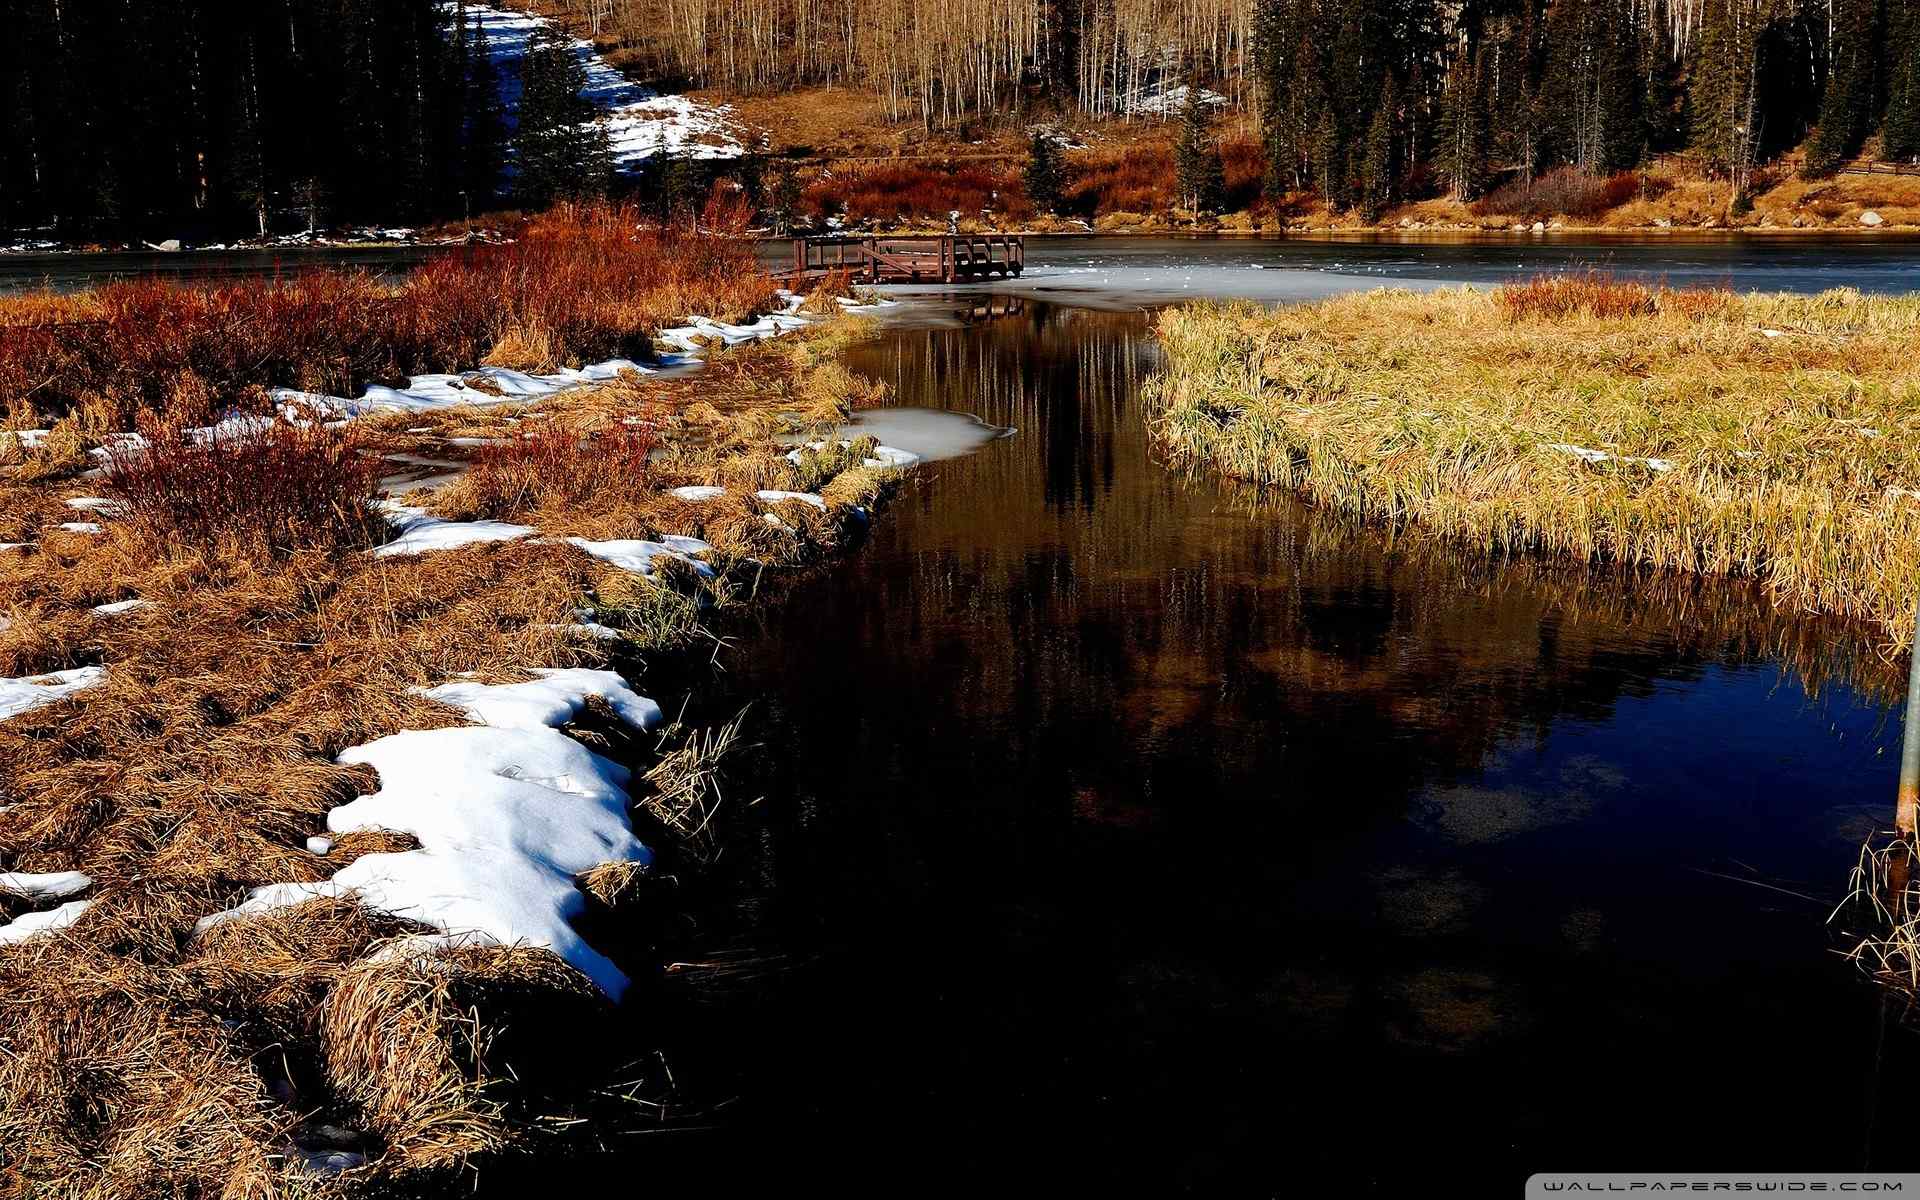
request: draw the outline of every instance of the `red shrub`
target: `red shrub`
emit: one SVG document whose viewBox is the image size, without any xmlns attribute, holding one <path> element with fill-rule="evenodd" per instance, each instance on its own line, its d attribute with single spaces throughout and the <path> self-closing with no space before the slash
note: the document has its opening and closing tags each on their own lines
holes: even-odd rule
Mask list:
<svg viewBox="0 0 1920 1200">
<path fill-rule="evenodd" d="M 235 548 L 252 553 L 279 554 L 294 550 L 369 545 L 382 523 L 374 505 L 380 463 L 349 435 L 318 425 L 296 425 L 277 418 L 264 418 L 200 430 L 152 421 L 142 422 L 142 442 L 111 445 L 106 470 L 107 493 L 121 505 L 120 526 L 135 532 L 158 550 L 174 544 Z"/>
<path fill-rule="evenodd" d="M 807 185 L 802 194 L 801 209 L 816 218 L 844 214 L 848 220 L 890 222 L 901 217 L 940 220 L 956 209 L 965 218 L 977 218 L 984 210 L 1016 220 L 1032 214 L 1017 170 L 992 168 L 974 163 L 934 166 L 919 161 L 836 168 Z"/>
<path fill-rule="evenodd" d="M 1112 212 L 1153 213 L 1172 208 L 1175 175 L 1170 144 L 1162 142 L 1140 142 L 1117 151 L 1095 150 L 1070 155 L 1065 208 L 1088 218 Z"/>
<path fill-rule="evenodd" d="M 1219 146 L 1226 188 L 1225 211 L 1252 210 L 1262 199 L 1268 162 L 1264 146 L 1255 138 L 1243 136 L 1223 140 Z"/>
<path fill-rule="evenodd" d="M 1605 176 L 1595 175 L 1576 167 L 1567 166 L 1554 169 L 1528 182 L 1517 179 L 1498 188 L 1474 202 L 1471 208 L 1476 215 L 1505 215 L 1541 218 L 1560 215 L 1589 219 L 1598 217 L 1632 199 L 1640 189 L 1640 177 L 1631 171 Z"/>
<path fill-rule="evenodd" d="M 1603 319 L 1647 315 L 1657 312 L 1674 313 L 1693 321 L 1721 312 L 1732 298 L 1727 287 L 1677 288 L 1616 278 L 1612 272 L 1590 269 L 1582 271 L 1537 274 L 1523 283 L 1502 285 L 1493 293 L 1510 319 L 1558 320 L 1582 314 Z"/>
</svg>

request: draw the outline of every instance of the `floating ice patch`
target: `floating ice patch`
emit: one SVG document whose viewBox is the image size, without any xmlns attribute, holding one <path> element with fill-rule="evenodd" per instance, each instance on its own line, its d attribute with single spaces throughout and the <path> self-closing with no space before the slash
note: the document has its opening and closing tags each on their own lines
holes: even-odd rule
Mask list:
<svg viewBox="0 0 1920 1200">
<path fill-rule="evenodd" d="M 650 863 L 652 854 L 632 833 L 627 814 L 629 771 L 552 728 L 583 712 L 589 697 L 599 696 L 640 728 L 659 721 L 658 708 L 609 672 L 556 669 L 529 684 L 483 685 L 458 680 L 425 693 L 458 705 L 483 725 L 401 733 L 343 752 L 339 762 L 370 765 L 379 773 L 380 789 L 328 812 L 330 834 L 386 829 L 411 834 L 421 845 L 413 851 L 364 855 L 325 882 L 280 884 L 257 889 L 242 906 L 202 919 L 198 928 L 322 896 L 353 896 L 366 906 L 425 924 L 465 943 L 550 948 L 618 1001 L 629 981 L 618 968 L 581 938 L 571 923 L 586 907 L 575 877 L 607 862 Z"/>
<path fill-rule="evenodd" d="M 872 436 L 882 443 L 875 456 L 885 458 L 892 454 L 909 453 L 919 459 L 934 461 L 959 457 L 976 451 L 994 441 L 1012 436 L 1015 430 L 989 424 L 970 414 L 938 409 L 911 407 L 864 409 L 840 429 L 842 436 Z"/>
<path fill-rule="evenodd" d="M 0 893 L 35 899 L 66 899 L 94 885 L 91 877 L 79 871 L 39 872 L 0 872 Z"/>
<path fill-rule="evenodd" d="M 422 509 L 387 502 L 381 505 L 387 519 L 399 535 L 392 541 L 374 548 L 370 553 L 380 557 L 406 556 L 450 549 L 477 543 L 511 541 L 531 536 L 535 531 L 533 527 L 489 520 L 455 522 L 432 516 Z"/>
<path fill-rule="evenodd" d="M 51 911 L 23 913 L 10 923 L 0 924 L 0 945 L 16 944 L 36 935 L 58 931 L 71 926 L 93 903 L 89 900 L 68 901 Z"/>
<path fill-rule="evenodd" d="M 618 539 L 595 541 L 579 537 L 568 537 L 567 542 L 583 550 L 590 555 L 621 569 L 644 575 L 653 575 L 655 559 L 664 557 L 684 562 L 703 577 L 712 577 L 715 573 L 713 567 L 688 556 L 709 549 L 707 543 L 691 538 L 672 538 L 665 541 L 634 539 Z"/>
<path fill-rule="evenodd" d="M 703 502 L 715 499 L 726 494 L 725 487 L 702 485 L 691 485 L 670 489 L 669 494 L 680 500 L 691 502 Z"/>
<path fill-rule="evenodd" d="M 0 677 L 0 721 L 58 701 L 102 682 L 107 674 L 104 667 L 92 666 L 27 677 L 8 678 Z"/>
</svg>

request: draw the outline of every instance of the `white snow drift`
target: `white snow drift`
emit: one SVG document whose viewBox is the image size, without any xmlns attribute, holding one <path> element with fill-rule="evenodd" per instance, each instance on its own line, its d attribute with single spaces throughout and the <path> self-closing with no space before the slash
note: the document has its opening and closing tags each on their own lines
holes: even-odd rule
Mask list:
<svg viewBox="0 0 1920 1200">
<path fill-rule="evenodd" d="M 202 919 L 199 928 L 323 896 L 353 896 L 369 907 L 422 923 L 460 944 L 536 946 L 551 949 L 618 1001 L 629 981 L 614 964 L 584 941 L 571 924 L 586 904 L 575 877 L 606 862 L 650 863 L 652 854 L 634 835 L 627 815 L 629 771 L 559 732 L 557 727 L 580 716 L 591 697 L 602 698 L 623 721 L 640 730 L 659 725 L 661 710 L 612 671 L 550 668 L 525 684 L 489 685 L 460 680 L 424 692 L 465 711 L 474 726 L 403 732 L 343 752 L 338 761 L 375 767 L 380 789 L 330 811 L 325 821 L 331 835 L 378 828 L 409 833 L 421 843 L 417 850 L 365 855 L 322 883 L 287 883 L 258 888 L 242 906 Z"/>
<path fill-rule="evenodd" d="M 48 674 L 15 678 L 0 677 L 0 721 L 65 698 L 103 681 L 106 675 L 105 667 L 94 666 L 52 672 Z"/>
</svg>

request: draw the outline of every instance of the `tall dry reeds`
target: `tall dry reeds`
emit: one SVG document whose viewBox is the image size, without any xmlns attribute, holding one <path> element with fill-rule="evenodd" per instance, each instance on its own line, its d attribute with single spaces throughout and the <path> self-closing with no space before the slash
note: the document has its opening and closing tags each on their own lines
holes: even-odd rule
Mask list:
<svg viewBox="0 0 1920 1200">
<path fill-rule="evenodd" d="M 397 282 L 355 271 L 317 270 L 281 278 L 202 286 L 150 279 L 115 283 L 78 297 L 40 294 L 0 299 L 0 424 L 29 428 L 71 416 L 90 432 L 128 429 L 143 409 L 198 424 L 229 410 L 264 412 L 270 407 L 265 389 L 281 386 L 353 397 L 371 382 L 405 379 L 410 374 L 469 369 L 491 359 L 534 371 L 616 357 L 650 358 L 654 332 L 696 313 L 736 322 L 770 306 L 778 288 L 735 232 L 647 226 L 631 206 L 566 204 L 528 221 L 511 243 L 451 249 Z"/>
</svg>

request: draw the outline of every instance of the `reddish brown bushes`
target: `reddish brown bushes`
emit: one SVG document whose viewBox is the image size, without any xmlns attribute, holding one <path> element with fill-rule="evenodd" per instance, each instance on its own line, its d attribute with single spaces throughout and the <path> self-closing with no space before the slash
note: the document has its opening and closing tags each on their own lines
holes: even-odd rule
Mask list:
<svg viewBox="0 0 1920 1200">
<path fill-rule="evenodd" d="M 466 369 L 483 361 L 504 341 L 514 344 L 517 366 L 535 368 L 613 357 L 648 357 L 653 330 L 695 313 L 737 321 L 770 304 L 776 289 L 743 240 L 669 228 L 642 229 L 636 209 L 612 206 L 564 206 L 528 222 L 513 243 L 449 251 L 395 284 L 357 272 L 317 271 L 289 278 L 200 287 L 150 280 L 112 284 L 82 300 L 27 297 L 0 301 L 0 415 L 15 423 L 42 423 L 78 410 L 90 427 L 126 429 L 142 409 L 200 424 L 229 407 L 263 410 L 260 388 L 280 385 L 353 396 L 369 382 L 429 371 Z"/>
<path fill-rule="evenodd" d="M 1562 320 L 1579 315 L 1605 319 L 1650 315 L 1666 311 L 1694 321 L 1722 311 L 1732 296 L 1725 288 L 1675 288 L 1616 277 L 1612 272 L 1590 269 L 1582 271 L 1538 274 L 1522 283 L 1501 285 L 1493 294 L 1510 320 L 1534 319 Z"/>
<path fill-rule="evenodd" d="M 958 210 L 965 218 L 976 218 L 984 211 L 1018 220 L 1032 213 L 1017 172 L 970 163 L 939 166 L 905 162 L 837 169 L 811 182 L 802 192 L 801 209 L 816 218 L 844 214 L 849 221 L 892 221 L 899 218 L 944 220 L 951 211 Z"/>
<path fill-rule="evenodd" d="M 1173 202 L 1174 175 L 1171 146 L 1163 142 L 1140 142 L 1117 150 L 1094 150 L 1071 155 L 1065 208 L 1086 217 L 1115 212 L 1151 213 L 1169 209 Z"/>
<path fill-rule="evenodd" d="M 295 425 L 273 417 L 202 430 L 151 421 L 143 422 L 141 443 L 119 443 L 110 449 L 106 472 L 107 490 L 120 507 L 115 522 L 158 549 L 177 544 L 275 554 L 304 549 L 367 545 L 381 524 L 374 506 L 380 461 L 348 435 L 317 425 Z"/>
<path fill-rule="evenodd" d="M 1554 169 L 1530 181 L 1517 179 L 1496 189 L 1474 202 L 1471 208 L 1476 215 L 1508 215 L 1541 218 L 1559 215 L 1588 219 L 1596 218 L 1632 199 L 1640 189 L 1640 176 L 1628 171 L 1600 177 L 1575 166 Z"/>
<path fill-rule="evenodd" d="M 1228 211 L 1250 210 L 1261 202 L 1268 162 L 1264 148 L 1257 138 L 1242 136 L 1222 140 L 1219 145 L 1225 184 L 1224 209 Z"/>
</svg>

